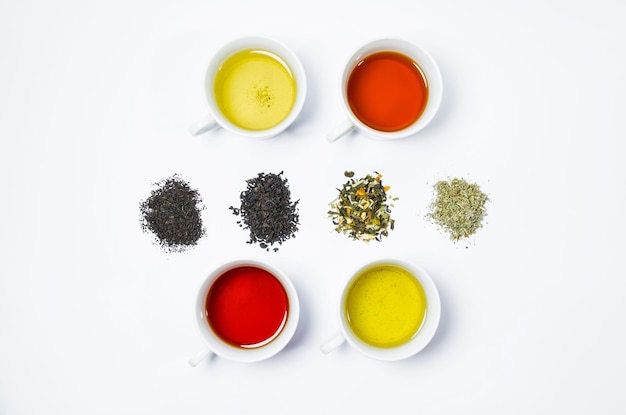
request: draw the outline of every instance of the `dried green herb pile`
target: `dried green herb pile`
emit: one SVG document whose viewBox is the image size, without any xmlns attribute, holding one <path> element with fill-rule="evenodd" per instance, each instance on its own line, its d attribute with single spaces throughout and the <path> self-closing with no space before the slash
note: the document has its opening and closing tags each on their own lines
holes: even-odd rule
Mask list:
<svg viewBox="0 0 626 415">
<path fill-rule="evenodd" d="M 389 199 L 394 201 L 398 198 L 388 198 L 387 193 L 390 187 L 382 184 L 382 175 L 376 172 L 376 176 L 368 175 L 360 179 L 354 179 L 354 172 L 347 171 L 343 174 L 350 179 L 339 190 L 339 196 L 330 204 L 331 208 L 328 212 L 337 232 L 345 234 L 355 240 L 369 241 L 374 240 L 381 241 L 382 237 L 388 236 L 389 229 L 393 230 L 395 221 L 390 217 L 392 204 L 388 203 Z"/>
<path fill-rule="evenodd" d="M 258 243 L 261 248 L 268 250 L 275 244 L 281 244 L 294 236 L 298 229 L 299 221 L 298 205 L 299 201 L 291 202 L 291 194 L 287 179 L 282 177 L 282 170 L 279 174 L 267 173 L 260 173 L 255 177 L 246 181 L 248 187 L 240 195 L 241 204 L 239 208 L 231 206 L 232 214 L 242 217 L 237 223 L 241 228 L 250 230 L 249 244 Z M 278 247 L 272 249 L 277 252 Z"/>
<path fill-rule="evenodd" d="M 451 240 L 458 240 L 462 238 L 466 238 L 475 233 L 482 225 L 483 220 L 486 215 L 486 204 L 489 200 L 488 196 L 480 190 L 479 184 L 469 183 L 463 179 L 455 178 L 450 181 L 439 181 L 434 186 L 436 197 L 430 207 L 431 211 L 426 216 L 431 219 L 450 235 Z"/>
<path fill-rule="evenodd" d="M 197 190 L 191 189 L 188 183 L 183 180 L 176 174 L 155 184 L 156 187 L 148 198 L 140 203 L 141 225 L 144 232 L 152 232 L 155 236 L 158 243 L 168 252 L 181 252 L 194 245 L 205 234 L 200 213 L 204 208 L 201 198 Z"/>
</svg>

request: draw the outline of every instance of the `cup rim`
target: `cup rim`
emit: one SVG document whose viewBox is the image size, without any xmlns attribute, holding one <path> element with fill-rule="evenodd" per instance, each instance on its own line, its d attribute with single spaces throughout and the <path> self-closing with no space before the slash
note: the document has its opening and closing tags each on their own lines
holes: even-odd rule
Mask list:
<svg viewBox="0 0 626 415">
<path fill-rule="evenodd" d="M 303 65 L 293 50 L 280 41 L 268 37 L 254 36 L 246 36 L 237 38 L 225 44 L 214 53 L 205 71 L 205 97 L 211 114 L 220 126 L 243 137 L 258 139 L 265 139 L 274 137 L 289 127 L 299 115 L 304 105 L 307 91 L 307 80 Z M 296 90 L 296 97 L 292 108 L 287 117 L 276 126 L 263 130 L 248 130 L 240 127 L 231 122 L 221 113 L 213 95 L 213 84 L 216 73 L 220 66 L 227 58 L 240 51 L 254 48 L 265 49 L 275 54 L 285 61 L 295 78 Z"/>
<path fill-rule="evenodd" d="M 443 94 L 443 82 L 439 67 L 433 56 L 421 45 L 397 38 L 382 38 L 373 40 L 359 47 L 347 61 L 340 81 L 341 99 L 343 107 L 354 126 L 368 138 L 383 141 L 390 141 L 409 137 L 414 135 L 426 127 L 434 118 L 440 107 Z M 414 123 L 407 127 L 398 131 L 388 132 L 377 130 L 363 123 L 354 113 L 350 107 L 347 97 L 347 86 L 350 75 L 356 64 L 365 57 L 376 52 L 392 51 L 407 55 L 418 64 L 426 77 L 429 87 L 429 97 L 424 111 Z"/>
<path fill-rule="evenodd" d="M 415 263 L 398 258 L 386 257 L 367 262 L 354 271 L 343 287 L 339 299 L 338 316 L 340 329 L 347 342 L 358 351 L 371 358 L 384 361 L 393 361 L 405 359 L 413 356 L 425 348 L 435 335 L 440 321 L 441 309 L 440 297 L 435 283 L 425 269 Z M 383 348 L 369 345 L 358 338 L 349 327 L 344 317 L 344 310 L 345 298 L 352 283 L 365 271 L 380 265 L 395 265 L 406 270 L 418 280 L 425 292 L 428 304 L 424 322 L 412 339 L 401 345 L 389 348 Z"/>
<path fill-rule="evenodd" d="M 287 275 L 277 268 L 259 260 L 251 259 L 237 259 L 225 263 L 213 269 L 203 281 L 197 293 L 194 309 L 197 330 L 211 351 L 219 356 L 233 361 L 246 362 L 254 362 L 264 360 L 273 356 L 285 348 L 295 333 L 298 324 L 300 312 L 299 299 L 295 287 Z M 238 348 L 228 344 L 219 338 L 211 329 L 205 317 L 205 309 L 206 297 L 211 286 L 220 276 L 230 270 L 245 266 L 250 266 L 262 269 L 272 274 L 282 285 L 287 295 L 289 304 L 287 321 L 279 335 L 268 344 L 256 348 L 248 349 Z"/>
</svg>

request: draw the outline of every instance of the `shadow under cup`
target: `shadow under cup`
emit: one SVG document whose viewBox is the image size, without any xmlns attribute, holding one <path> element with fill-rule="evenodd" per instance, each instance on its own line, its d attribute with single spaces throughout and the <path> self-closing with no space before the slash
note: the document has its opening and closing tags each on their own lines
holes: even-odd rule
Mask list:
<svg viewBox="0 0 626 415">
<path fill-rule="evenodd" d="M 196 309 L 199 331 L 213 352 L 223 357 L 238 361 L 257 361 L 270 357 L 282 349 L 294 334 L 299 316 L 298 300 L 293 285 L 280 271 L 255 261 L 238 261 L 226 265 L 215 271 L 207 278 L 198 295 Z"/>
</svg>

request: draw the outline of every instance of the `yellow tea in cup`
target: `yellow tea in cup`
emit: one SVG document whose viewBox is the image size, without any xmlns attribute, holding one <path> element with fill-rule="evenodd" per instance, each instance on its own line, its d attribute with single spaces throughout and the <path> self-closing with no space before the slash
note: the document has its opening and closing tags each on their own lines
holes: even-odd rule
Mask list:
<svg viewBox="0 0 626 415">
<path fill-rule="evenodd" d="M 241 128 L 253 131 L 265 130 L 274 127 L 282 122 L 290 114 L 296 99 L 296 82 L 292 71 L 284 60 L 277 55 L 269 51 L 260 49 L 250 49 L 237 52 L 226 59 L 216 73 L 213 84 L 215 100 L 222 114 L 232 123 Z"/>
<path fill-rule="evenodd" d="M 380 264 L 365 270 L 354 279 L 346 293 L 343 306 L 344 316 L 351 330 L 360 340 L 369 345 L 384 348 L 388 348 L 402 345 L 414 337 L 421 327 L 426 315 L 427 305 L 426 295 L 422 286 L 416 277 L 407 270 L 397 265 L 385 264 Z"/>
</svg>

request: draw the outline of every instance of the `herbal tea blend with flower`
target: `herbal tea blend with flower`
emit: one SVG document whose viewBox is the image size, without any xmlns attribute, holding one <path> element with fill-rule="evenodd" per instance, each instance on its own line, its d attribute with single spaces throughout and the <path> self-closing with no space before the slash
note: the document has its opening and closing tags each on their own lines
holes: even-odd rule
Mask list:
<svg viewBox="0 0 626 415">
<path fill-rule="evenodd" d="M 479 185 L 475 184 L 469 183 L 463 179 L 455 178 L 450 181 L 439 181 L 434 186 L 436 194 L 436 198 L 430 207 L 432 211 L 426 215 L 431 219 L 450 235 L 451 240 L 458 240 L 462 238 L 466 238 L 475 233 L 482 225 L 483 219 L 486 215 L 485 203 L 490 200 L 487 195 L 481 191 Z"/>
<path fill-rule="evenodd" d="M 392 204 L 388 204 L 388 200 L 394 201 L 399 199 L 387 197 L 388 186 L 383 186 L 380 173 L 374 172 L 376 176 L 367 175 L 360 179 L 354 179 L 354 172 L 347 171 L 343 174 L 350 179 L 339 189 L 339 195 L 331 204 L 331 210 L 327 213 L 334 223 L 336 231 L 349 235 L 352 239 L 366 241 L 376 240 L 380 242 L 383 236 L 388 236 L 389 229 L 393 230 L 395 221 L 390 216 Z"/>
<path fill-rule="evenodd" d="M 204 207 L 198 191 L 192 188 L 176 174 L 155 184 L 157 188 L 151 192 L 151 196 L 140 204 L 140 209 L 142 217 L 141 226 L 145 232 L 149 231 L 154 234 L 159 244 L 168 252 L 181 252 L 194 245 L 204 234 L 200 212 Z"/>
<path fill-rule="evenodd" d="M 250 239 L 247 243 L 259 243 L 260 247 L 269 251 L 269 246 L 276 244 L 281 244 L 288 239 L 295 236 L 299 223 L 299 216 L 297 207 L 299 200 L 291 203 L 291 195 L 287 179 L 282 177 L 282 170 L 279 174 L 267 173 L 260 173 L 254 178 L 247 180 L 247 189 L 240 194 L 241 208 L 229 207 L 234 215 L 241 216 L 242 220 L 236 222 L 239 226 L 250 231 Z M 277 252 L 278 247 L 272 249 Z"/>
</svg>

